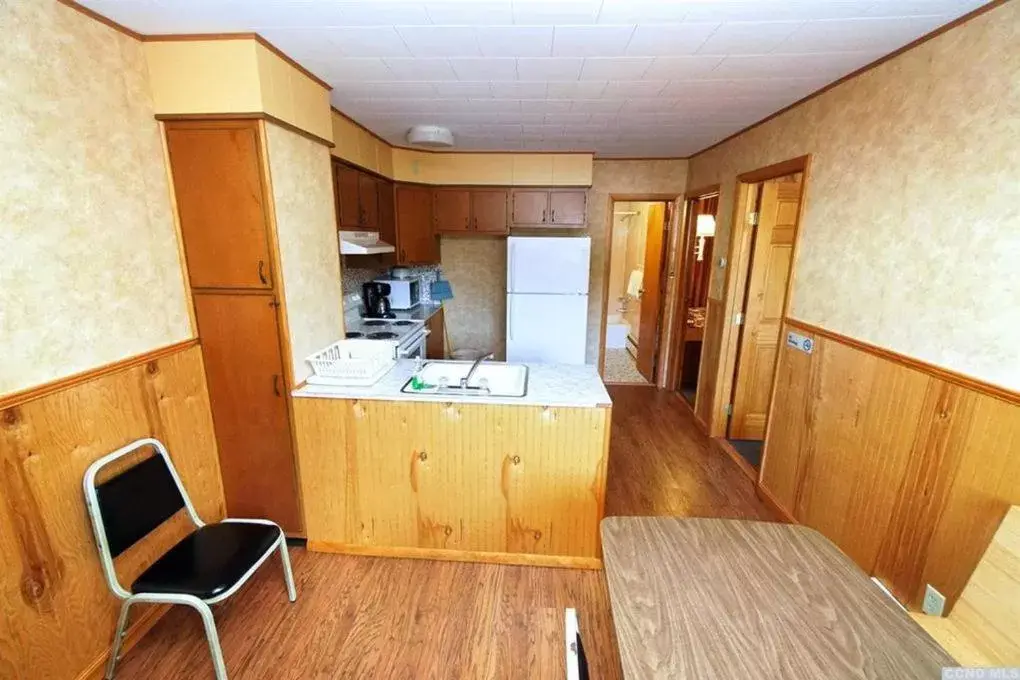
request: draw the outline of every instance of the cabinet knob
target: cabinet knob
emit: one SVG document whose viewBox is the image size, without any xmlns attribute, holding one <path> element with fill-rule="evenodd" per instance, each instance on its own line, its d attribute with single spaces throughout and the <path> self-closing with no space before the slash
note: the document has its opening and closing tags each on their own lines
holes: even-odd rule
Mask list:
<svg viewBox="0 0 1020 680">
<path fill-rule="evenodd" d="M 276 397 L 280 397 L 281 395 L 279 387 L 279 375 L 273 374 L 273 392 Z"/>
<path fill-rule="evenodd" d="M 514 465 L 519 465 L 521 461 L 521 459 L 519 455 L 515 455 L 514 457 L 513 455 L 512 461 Z"/>
<path fill-rule="evenodd" d="M 555 210 L 552 210 L 551 213 L 551 220 L 552 222 L 556 222 L 556 217 Z"/>
<path fill-rule="evenodd" d="M 423 450 L 423 451 L 419 452 L 418 456 L 419 460 L 423 462 L 427 460 L 427 452 Z"/>
</svg>

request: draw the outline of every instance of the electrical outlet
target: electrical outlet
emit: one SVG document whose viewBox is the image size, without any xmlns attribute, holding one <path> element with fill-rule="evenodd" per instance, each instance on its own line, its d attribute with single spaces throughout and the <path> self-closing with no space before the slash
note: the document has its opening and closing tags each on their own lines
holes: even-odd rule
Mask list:
<svg viewBox="0 0 1020 680">
<path fill-rule="evenodd" d="M 946 599 L 939 591 L 929 584 L 926 585 L 924 600 L 922 604 L 922 611 L 928 615 L 937 616 L 942 616 L 944 610 Z"/>
</svg>

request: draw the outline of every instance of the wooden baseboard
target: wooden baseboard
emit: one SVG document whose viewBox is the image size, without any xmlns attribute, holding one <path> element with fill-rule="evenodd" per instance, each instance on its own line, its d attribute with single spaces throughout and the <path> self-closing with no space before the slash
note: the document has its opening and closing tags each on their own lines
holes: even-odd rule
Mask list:
<svg viewBox="0 0 1020 680">
<path fill-rule="evenodd" d="M 752 482 L 757 486 L 758 478 L 758 472 L 748 461 L 744 459 L 726 439 L 721 437 L 711 437 L 712 443 L 730 458 Z"/>
<path fill-rule="evenodd" d="M 699 430 L 703 434 L 708 435 L 708 428 L 706 423 L 702 419 L 698 417 L 693 405 L 688 402 L 679 392 L 675 391 L 674 390 L 673 395 L 686 411 L 689 412 Z"/>
<path fill-rule="evenodd" d="M 135 623 L 129 626 L 122 645 L 121 657 L 128 653 L 155 625 L 170 609 L 171 605 L 151 605 L 138 619 Z M 108 648 L 77 676 L 77 680 L 100 680 L 104 675 L 105 669 L 111 650 Z M 110 630 L 111 640 L 115 631 Z"/>
<path fill-rule="evenodd" d="M 787 523 L 794 524 L 799 524 L 795 517 L 763 486 L 759 483 L 755 483 L 756 494 L 770 509 Z"/>
<path fill-rule="evenodd" d="M 494 552 L 450 550 L 428 548 L 354 545 L 322 541 L 308 540 L 307 549 L 313 552 L 323 552 L 362 556 L 487 563 L 496 564 L 583 569 L 602 570 L 602 560 L 598 558 L 586 557 Z"/>
</svg>

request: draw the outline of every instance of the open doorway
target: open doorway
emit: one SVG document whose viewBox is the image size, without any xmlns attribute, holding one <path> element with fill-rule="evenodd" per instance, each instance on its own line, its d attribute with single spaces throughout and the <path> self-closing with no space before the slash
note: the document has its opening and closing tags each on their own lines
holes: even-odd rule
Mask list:
<svg viewBox="0 0 1020 680">
<path fill-rule="evenodd" d="M 680 251 L 681 262 L 678 269 L 682 277 L 678 313 L 674 320 L 674 360 L 669 384 L 693 409 L 695 405 L 702 356 L 715 238 L 715 230 L 719 199 L 718 187 L 690 194 L 685 204 L 684 236 Z"/>
<path fill-rule="evenodd" d="M 663 201 L 614 201 L 612 205 L 612 217 L 609 253 L 609 266 L 606 305 L 603 316 L 605 345 L 603 355 L 603 377 L 606 383 L 640 384 L 654 384 L 658 357 L 659 327 L 664 289 L 662 267 L 666 227 L 669 217 L 670 204 Z"/>
</svg>

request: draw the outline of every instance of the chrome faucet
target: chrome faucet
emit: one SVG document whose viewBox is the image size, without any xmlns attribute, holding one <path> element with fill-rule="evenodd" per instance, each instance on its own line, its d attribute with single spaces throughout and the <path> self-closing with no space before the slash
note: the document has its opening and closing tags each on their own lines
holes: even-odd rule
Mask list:
<svg viewBox="0 0 1020 680">
<path fill-rule="evenodd" d="M 482 362 L 493 359 L 494 357 L 494 353 L 489 353 L 475 360 L 471 368 L 465 377 L 460 380 L 460 389 L 468 389 L 470 380 Z"/>
</svg>

